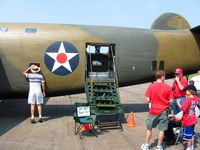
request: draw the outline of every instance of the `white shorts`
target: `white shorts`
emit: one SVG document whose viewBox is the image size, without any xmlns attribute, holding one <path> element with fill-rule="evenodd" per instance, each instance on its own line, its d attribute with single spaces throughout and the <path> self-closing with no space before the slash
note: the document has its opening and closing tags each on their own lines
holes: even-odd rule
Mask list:
<svg viewBox="0 0 200 150">
<path fill-rule="evenodd" d="M 28 104 L 36 104 L 34 103 L 39 104 L 43 104 L 43 95 L 40 91 L 39 93 L 29 93 L 28 98 Z"/>
</svg>

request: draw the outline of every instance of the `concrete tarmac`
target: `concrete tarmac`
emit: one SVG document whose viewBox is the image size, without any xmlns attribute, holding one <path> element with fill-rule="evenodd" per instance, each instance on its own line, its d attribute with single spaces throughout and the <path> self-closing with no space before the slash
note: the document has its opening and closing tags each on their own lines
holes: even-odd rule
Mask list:
<svg viewBox="0 0 200 150">
<path fill-rule="evenodd" d="M 132 128 L 127 127 L 127 124 L 124 120 L 123 127 L 123 132 L 119 129 L 112 129 L 104 130 L 102 134 L 97 130 L 98 137 L 85 135 L 82 140 L 78 135 L 74 135 L 74 122 L 72 114 L 72 107 L 75 102 L 86 102 L 85 94 L 80 94 L 65 96 L 46 98 L 45 101 L 43 116 L 44 116 L 44 122 L 42 123 L 30 124 L 29 107 L 26 99 L 18 100 L 11 100 L 0 102 L 0 150 L 65 150 L 69 149 L 74 150 L 139 150 L 141 145 L 145 140 L 145 133 L 146 129 L 145 122 L 148 112 L 148 106 L 145 100 L 144 93 L 149 83 L 144 84 L 120 88 L 121 104 L 122 102 L 125 112 L 125 118 L 128 122 L 130 112 L 134 112 L 134 120 L 136 124 L 136 127 Z M 186 146 L 186 142 L 171 146 L 163 145 L 164 149 L 169 150 L 183 150 Z M 154 129 L 151 141 L 150 149 L 155 149 L 157 142 L 158 129 Z M 200 139 L 195 141 L 195 149 L 200 149 Z M 198 122 L 195 129 L 200 136 L 200 126 Z M 171 85 L 171 79 L 166 81 Z"/>
</svg>

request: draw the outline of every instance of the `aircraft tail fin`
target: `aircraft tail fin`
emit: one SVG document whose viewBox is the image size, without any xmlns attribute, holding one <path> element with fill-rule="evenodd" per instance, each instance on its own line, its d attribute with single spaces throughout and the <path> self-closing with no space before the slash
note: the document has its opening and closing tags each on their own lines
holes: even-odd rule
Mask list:
<svg viewBox="0 0 200 150">
<path fill-rule="evenodd" d="M 193 33 L 200 33 L 200 25 L 198 26 L 197 26 L 193 28 L 192 28 L 189 30 Z"/>
<path fill-rule="evenodd" d="M 192 33 L 196 41 L 199 48 L 200 50 L 200 25 L 198 26 L 197 26 L 193 28 L 190 29 L 190 30 Z"/>
<path fill-rule="evenodd" d="M 183 17 L 182 16 L 175 13 L 164 13 L 155 20 L 151 27 L 151 29 L 168 30 L 174 30 L 189 29 L 191 28 L 187 20 Z"/>
</svg>

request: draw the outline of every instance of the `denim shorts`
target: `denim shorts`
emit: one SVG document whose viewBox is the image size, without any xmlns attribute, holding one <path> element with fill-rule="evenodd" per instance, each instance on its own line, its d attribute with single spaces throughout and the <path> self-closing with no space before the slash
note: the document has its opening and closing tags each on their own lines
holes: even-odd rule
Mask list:
<svg viewBox="0 0 200 150">
<path fill-rule="evenodd" d="M 182 105 L 186 98 L 185 95 L 184 97 L 176 98 L 173 99 L 173 103 L 171 105 L 174 116 L 175 115 L 181 111 L 179 106 L 177 104 L 177 99 L 180 99 L 180 104 Z"/>
</svg>

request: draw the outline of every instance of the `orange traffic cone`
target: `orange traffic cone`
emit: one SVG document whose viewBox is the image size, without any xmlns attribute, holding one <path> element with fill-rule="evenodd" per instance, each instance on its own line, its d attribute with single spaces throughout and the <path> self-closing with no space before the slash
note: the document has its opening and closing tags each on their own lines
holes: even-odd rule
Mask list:
<svg viewBox="0 0 200 150">
<path fill-rule="evenodd" d="M 134 119 L 134 115 L 133 112 L 130 112 L 128 123 L 128 125 L 127 126 L 131 128 L 137 127 L 136 126 Z"/>
<path fill-rule="evenodd" d="M 91 130 L 91 125 L 89 124 L 84 124 L 82 130 L 83 131 L 87 131 Z"/>
</svg>

